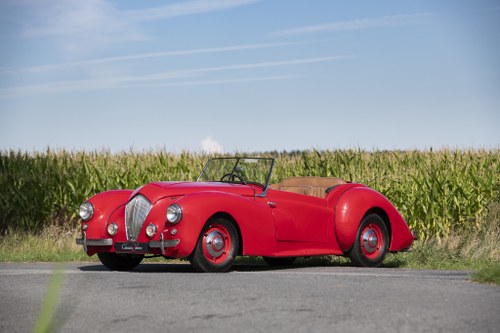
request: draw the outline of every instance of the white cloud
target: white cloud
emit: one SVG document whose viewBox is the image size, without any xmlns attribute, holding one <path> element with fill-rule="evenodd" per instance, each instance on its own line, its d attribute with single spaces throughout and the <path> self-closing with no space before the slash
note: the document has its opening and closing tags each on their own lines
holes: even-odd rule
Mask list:
<svg viewBox="0 0 500 333">
<path fill-rule="evenodd" d="M 129 19 L 133 21 L 151 21 L 175 17 L 197 14 L 231 9 L 237 7 L 253 4 L 262 0 L 195 0 L 193 1 L 188 1 L 180 2 L 163 6 L 131 11 L 126 12 Z"/>
<path fill-rule="evenodd" d="M 172 72 L 164 74 L 158 78 L 154 75 L 134 76 L 125 76 L 103 77 L 88 79 L 55 82 L 29 85 L 9 88 L 0 89 L 0 99 L 5 98 L 9 98 L 37 94 L 53 93 L 75 91 L 77 92 L 104 89 L 110 89 L 124 86 L 139 85 L 143 83 L 176 79 L 190 77 L 194 76 L 197 73 L 189 72 Z"/>
<path fill-rule="evenodd" d="M 301 76 L 295 75 L 286 75 L 284 76 L 277 76 L 255 77 L 251 77 L 232 79 L 210 80 L 188 81 L 169 83 L 165 85 L 172 86 L 187 86 L 208 85 L 215 85 L 231 83 L 257 82 L 266 81 L 288 80 L 298 78 Z"/>
<path fill-rule="evenodd" d="M 328 56 L 324 57 L 320 57 L 299 59 L 280 61 L 268 62 L 264 62 L 244 64 L 231 65 L 216 67 L 203 68 L 192 70 L 198 72 L 210 72 L 217 71 L 238 70 L 242 69 L 265 68 L 270 67 L 289 66 L 316 63 L 334 61 L 349 58 L 349 56 Z"/>
<path fill-rule="evenodd" d="M 202 152 L 208 154 L 212 154 L 223 153 L 223 149 L 221 145 L 210 136 L 208 136 L 200 142 L 200 148 Z"/>
<path fill-rule="evenodd" d="M 323 24 L 305 26 L 301 27 L 278 31 L 271 33 L 275 36 L 298 35 L 311 33 L 326 32 L 348 31 L 353 30 L 362 30 L 374 28 L 389 27 L 396 27 L 410 25 L 421 24 L 427 19 L 435 15 L 432 13 L 418 13 L 414 14 L 410 14 L 386 16 L 381 17 L 360 19 L 349 20 Z"/>
<path fill-rule="evenodd" d="M 113 88 L 127 86 L 140 86 L 154 82 L 160 82 L 176 80 L 183 78 L 200 76 L 207 73 L 265 68 L 292 66 L 333 61 L 350 58 L 346 56 L 327 56 L 325 57 L 307 58 L 281 61 L 252 63 L 231 65 L 215 67 L 210 67 L 160 72 L 153 74 L 130 76 L 113 76 L 90 79 L 67 81 L 62 81 L 43 84 L 21 86 L 3 89 L 0 89 L 0 98 L 16 97 L 22 95 L 29 95 L 35 93 L 42 93 L 66 91 L 84 91 L 98 89 Z M 222 80 L 228 82 L 259 80 L 262 81 L 266 78 L 261 77 L 257 78 L 240 78 Z M 289 74 L 285 76 L 266 76 L 270 80 L 278 78 L 291 77 Z M 204 84 L 216 84 L 224 83 L 220 80 L 208 81 Z M 186 83 L 183 85 L 193 85 L 193 83 Z M 182 85 L 181 81 L 174 85 Z M 200 85 L 200 82 L 195 83 Z"/>
<path fill-rule="evenodd" d="M 37 66 L 20 68 L 6 68 L 0 69 L 0 73 L 25 72 L 31 72 L 36 73 L 76 67 L 125 61 L 139 60 L 153 58 L 169 57 L 189 55 L 209 54 L 216 53 L 236 52 L 240 51 L 273 48 L 301 44 L 297 42 L 283 42 L 279 43 L 247 44 L 197 49 L 180 50 L 144 53 L 120 56 L 103 58 L 89 59 L 87 60 Z"/>
<path fill-rule="evenodd" d="M 21 6 L 25 13 L 22 24 L 24 37 L 31 38 L 48 37 L 52 38 L 61 46 L 63 50 L 72 54 L 87 53 L 95 49 L 119 43 L 148 40 L 150 38 L 142 27 L 141 22 L 161 20 L 181 16 L 221 11 L 256 3 L 262 0 L 204 0 L 182 1 L 164 6 L 153 7 L 139 10 L 122 10 L 108 0 L 86 0 L 82 1 L 68 0 L 58 0 L 60 1 L 22 2 L 16 5 Z"/>
<path fill-rule="evenodd" d="M 87 0 L 83 1 L 64 0 L 53 2 L 46 2 L 35 4 L 31 7 L 26 8 L 27 14 L 26 26 L 23 36 L 29 38 L 50 37 L 67 53 L 86 53 L 100 47 L 125 42 L 144 40 L 148 38 L 141 31 L 140 27 L 134 23 L 123 19 L 123 12 L 105 0 Z"/>
</svg>

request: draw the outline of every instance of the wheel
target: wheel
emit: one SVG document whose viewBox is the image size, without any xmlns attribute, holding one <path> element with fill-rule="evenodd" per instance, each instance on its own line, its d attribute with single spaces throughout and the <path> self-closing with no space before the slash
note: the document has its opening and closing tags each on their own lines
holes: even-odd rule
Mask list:
<svg viewBox="0 0 500 333">
<path fill-rule="evenodd" d="M 291 266 L 295 260 L 297 258 L 295 257 L 263 257 L 264 261 L 270 266 L 277 267 L 282 267 Z"/>
<path fill-rule="evenodd" d="M 112 270 L 123 271 L 129 271 L 133 269 L 140 264 L 143 259 L 143 255 L 122 254 L 112 253 L 98 253 L 98 257 L 103 265 Z"/>
<path fill-rule="evenodd" d="M 389 239 L 387 227 L 381 217 L 376 214 L 370 214 L 364 217 L 359 227 L 353 247 L 349 253 L 349 257 L 354 265 L 368 267 L 377 267 L 382 263 L 387 253 L 389 244 Z"/>
<path fill-rule="evenodd" d="M 229 221 L 223 218 L 217 218 L 207 223 L 203 228 L 194 251 L 190 259 L 191 264 L 195 270 L 205 272 L 227 272 L 231 267 L 237 254 L 238 244 L 238 239 L 237 232 L 233 224 Z"/>
</svg>

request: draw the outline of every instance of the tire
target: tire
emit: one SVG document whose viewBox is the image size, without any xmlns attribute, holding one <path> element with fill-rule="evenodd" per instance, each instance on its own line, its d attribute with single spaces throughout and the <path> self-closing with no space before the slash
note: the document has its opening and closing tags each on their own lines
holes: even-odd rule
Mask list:
<svg viewBox="0 0 500 333">
<path fill-rule="evenodd" d="M 270 266 L 275 267 L 284 267 L 291 266 L 295 260 L 297 258 L 295 257 L 263 257 L 264 261 Z"/>
<path fill-rule="evenodd" d="M 348 254 L 350 259 L 355 266 L 370 267 L 377 267 L 382 263 L 387 253 L 389 245 L 389 239 L 387 227 L 386 225 L 380 216 L 376 214 L 370 214 L 364 217 L 359 227 L 353 247 Z"/>
<path fill-rule="evenodd" d="M 190 259 L 191 264 L 196 271 L 205 272 L 226 272 L 231 268 L 237 254 L 239 243 L 237 231 L 232 223 L 226 219 L 222 218 L 218 218 L 208 222 L 203 228 L 194 251 Z"/>
<path fill-rule="evenodd" d="M 112 253 L 98 253 L 98 256 L 102 264 L 111 270 L 122 271 L 129 271 L 133 269 L 140 264 L 143 259 L 143 255 L 122 254 Z"/>
</svg>

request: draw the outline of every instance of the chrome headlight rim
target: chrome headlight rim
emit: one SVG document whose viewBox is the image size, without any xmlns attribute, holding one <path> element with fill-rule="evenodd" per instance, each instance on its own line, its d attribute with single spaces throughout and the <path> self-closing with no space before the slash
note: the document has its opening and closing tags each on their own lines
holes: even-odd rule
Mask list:
<svg viewBox="0 0 500 333">
<path fill-rule="evenodd" d="M 155 224 L 151 223 L 146 227 L 145 231 L 147 236 L 151 239 L 156 235 L 158 228 Z"/>
<path fill-rule="evenodd" d="M 172 224 L 176 224 L 180 222 L 182 218 L 183 214 L 183 212 L 181 206 L 175 203 L 169 206 L 166 213 L 167 221 L 171 223 Z"/>
<path fill-rule="evenodd" d="M 80 218 L 84 221 L 86 221 L 90 220 L 93 216 L 94 212 L 94 208 L 93 206 L 90 202 L 86 201 L 80 205 L 79 212 L 79 214 Z"/>
<path fill-rule="evenodd" d="M 118 230 L 118 225 L 114 222 L 110 223 L 109 223 L 107 227 L 107 231 L 110 236 L 113 237 L 117 234 Z"/>
</svg>

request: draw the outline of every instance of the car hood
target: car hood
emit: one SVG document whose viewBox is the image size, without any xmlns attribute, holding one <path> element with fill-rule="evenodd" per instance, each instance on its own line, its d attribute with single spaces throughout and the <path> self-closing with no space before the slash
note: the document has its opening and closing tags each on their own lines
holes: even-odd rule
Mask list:
<svg viewBox="0 0 500 333">
<path fill-rule="evenodd" d="M 174 196 L 185 196 L 193 193 L 206 192 L 219 192 L 230 193 L 236 195 L 252 197 L 255 196 L 255 188 L 248 185 L 224 183 L 220 182 L 153 182 L 139 188 L 132 193 L 131 198 L 140 193 L 150 200 L 153 204 L 162 198 Z"/>
</svg>

